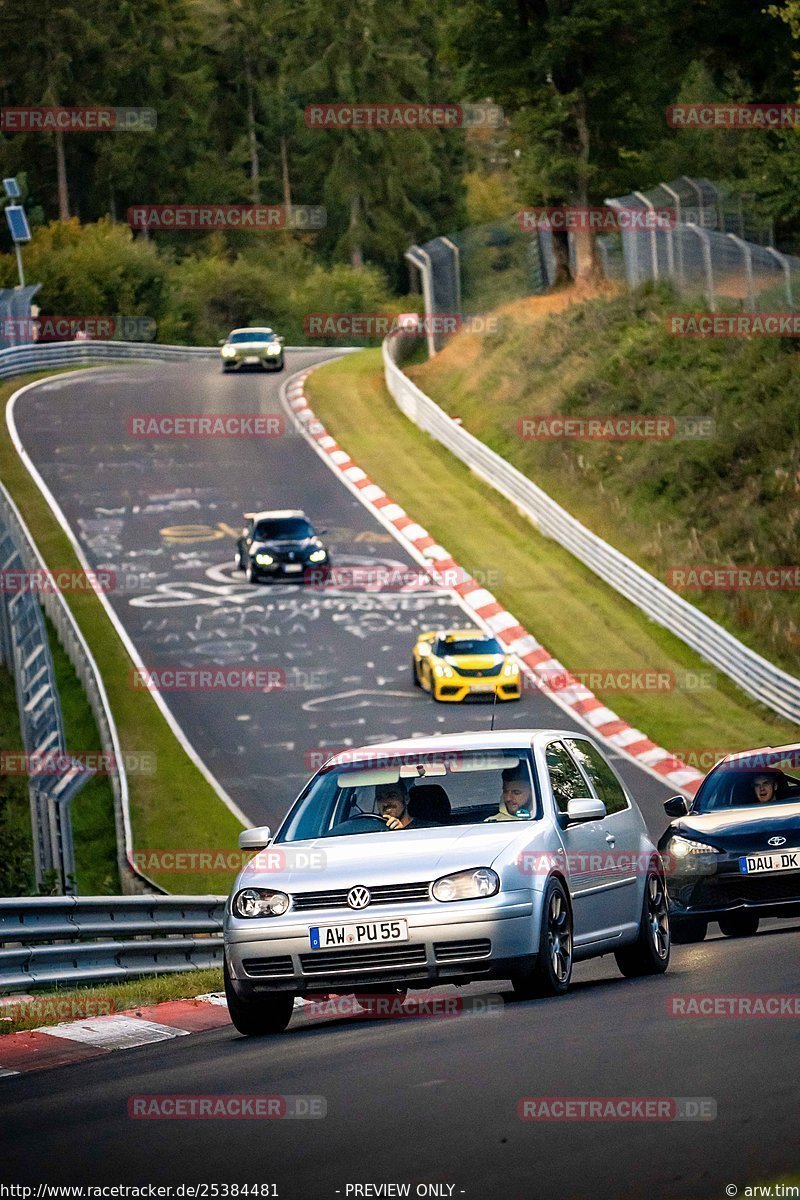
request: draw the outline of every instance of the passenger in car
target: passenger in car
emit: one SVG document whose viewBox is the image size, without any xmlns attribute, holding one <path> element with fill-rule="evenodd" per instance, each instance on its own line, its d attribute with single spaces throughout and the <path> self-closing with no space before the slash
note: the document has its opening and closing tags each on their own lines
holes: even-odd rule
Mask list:
<svg viewBox="0 0 800 1200">
<path fill-rule="evenodd" d="M 498 813 L 487 818 L 485 823 L 501 822 L 527 818 L 531 815 L 531 803 L 532 797 L 530 781 L 524 765 L 520 763 L 516 766 L 507 768 L 502 773 L 502 788 L 501 799 Z"/>
<path fill-rule="evenodd" d="M 402 780 L 392 783 L 377 784 L 375 790 L 375 810 L 385 821 L 390 830 L 406 829 L 412 821 L 408 811 L 407 788 Z"/>
<path fill-rule="evenodd" d="M 753 788 L 756 801 L 760 803 L 769 803 L 778 799 L 779 777 L 773 774 L 757 775 L 753 783 Z"/>
</svg>

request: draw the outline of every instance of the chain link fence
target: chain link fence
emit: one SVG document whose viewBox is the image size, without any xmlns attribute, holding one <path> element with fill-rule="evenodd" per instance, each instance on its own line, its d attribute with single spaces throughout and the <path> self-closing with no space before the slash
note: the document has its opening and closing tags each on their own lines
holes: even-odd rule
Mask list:
<svg viewBox="0 0 800 1200">
<path fill-rule="evenodd" d="M 30 325 L 32 300 L 41 285 L 35 285 L 10 289 L 0 289 L 0 350 L 31 341 L 28 331 Z"/>
<path fill-rule="evenodd" d="M 505 303 L 545 291 L 555 276 L 555 261 L 552 248 L 552 235 L 547 231 L 539 233 L 521 229 L 516 215 L 462 230 L 447 237 L 439 237 L 408 250 L 405 256 L 412 273 L 412 285 L 420 286 L 424 297 L 429 354 L 441 348 L 447 336 L 434 318 L 454 316 L 468 325 Z"/>
<path fill-rule="evenodd" d="M 707 180 L 682 177 L 645 192 L 637 192 L 606 200 L 607 205 L 620 214 L 637 211 L 669 215 L 663 222 L 652 217 L 653 228 L 646 229 L 620 216 L 620 224 L 631 226 L 597 240 L 599 266 L 607 279 L 624 281 L 632 288 L 649 281 L 668 280 L 680 295 L 703 300 L 713 313 L 725 301 L 750 312 L 773 312 L 795 308 L 795 299 L 800 293 L 800 259 L 775 249 L 772 223 L 756 216 L 745 197 L 732 195 Z"/>
</svg>

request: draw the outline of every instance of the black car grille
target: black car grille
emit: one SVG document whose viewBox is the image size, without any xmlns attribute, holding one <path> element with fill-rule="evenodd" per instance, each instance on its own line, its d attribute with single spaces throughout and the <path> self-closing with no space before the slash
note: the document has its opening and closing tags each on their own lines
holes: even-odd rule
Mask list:
<svg viewBox="0 0 800 1200">
<path fill-rule="evenodd" d="M 300 955 L 300 964 L 305 975 L 323 975 L 332 972 L 352 973 L 372 969 L 381 970 L 426 967 L 426 953 L 424 945 L 388 945 L 381 947 L 362 947 L 344 950 L 322 951 Z"/>
<path fill-rule="evenodd" d="M 381 885 L 369 888 L 371 899 L 368 909 L 379 904 L 410 902 L 422 902 L 430 899 L 430 883 L 410 883 L 394 885 Z M 296 894 L 292 895 L 292 907 L 294 911 L 306 911 L 315 909 L 342 908 L 362 912 L 365 910 L 353 910 L 347 903 L 349 888 Z"/>
<path fill-rule="evenodd" d="M 243 959 L 243 966 L 246 973 L 251 977 L 270 978 L 291 977 L 294 973 L 293 961 L 290 955 L 276 957 Z"/>
<path fill-rule="evenodd" d="M 436 960 L 440 962 L 471 959 L 487 957 L 491 954 L 491 941 L 487 939 L 474 939 L 457 942 L 434 943 L 434 953 Z"/>
<path fill-rule="evenodd" d="M 468 677 L 493 677 L 499 675 L 503 667 L 503 662 L 496 666 L 487 668 L 477 669 L 469 669 L 458 666 L 455 668 L 461 676 Z"/>
<path fill-rule="evenodd" d="M 800 873 L 777 874 L 770 876 L 749 876 L 731 872 L 712 877 L 697 883 L 692 887 L 686 886 L 678 889 L 676 896 L 680 903 L 693 908 L 725 908 L 742 904 L 764 904 L 800 901 Z"/>
</svg>

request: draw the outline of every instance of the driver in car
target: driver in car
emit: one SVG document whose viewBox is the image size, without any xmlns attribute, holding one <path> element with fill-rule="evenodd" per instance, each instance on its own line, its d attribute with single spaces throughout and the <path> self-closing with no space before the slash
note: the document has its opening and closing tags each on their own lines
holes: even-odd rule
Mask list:
<svg viewBox="0 0 800 1200">
<path fill-rule="evenodd" d="M 760 803 L 769 803 L 778 799 L 778 782 L 776 777 L 772 775 L 765 774 L 756 776 L 753 784 L 753 788 L 756 801 Z"/>
<path fill-rule="evenodd" d="M 375 810 L 383 819 L 390 830 L 395 830 L 407 828 L 411 821 L 407 808 L 407 792 L 403 781 L 375 785 Z"/>
<path fill-rule="evenodd" d="M 485 823 L 509 821 L 530 817 L 531 811 L 532 796 L 530 781 L 524 765 L 520 763 L 516 766 L 507 768 L 502 773 L 502 787 L 501 800 L 497 814 L 491 816 L 486 819 Z"/>
</svg>

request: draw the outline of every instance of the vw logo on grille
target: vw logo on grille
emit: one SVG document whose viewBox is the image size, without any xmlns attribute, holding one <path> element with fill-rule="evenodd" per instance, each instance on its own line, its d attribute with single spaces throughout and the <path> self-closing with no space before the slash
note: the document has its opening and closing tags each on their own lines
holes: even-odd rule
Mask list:
<svg viewBox="0 0 800 1200">
<path fill-rule="evenodd" d="M 347 902 L 350 907 L 356 909 L 364 908 L 369 905 L 371 899 L 371 895 L 368 889 L 363 886 L 356 886 L 349 891 L 347 897 Z"/>
<path fill-rule="evenodd" d="M 775 836 L 768 839 L 768 845 L 775 847 L 783 846 L 786 842 L 786 838 L 781 836 Z"/>
</svg>

